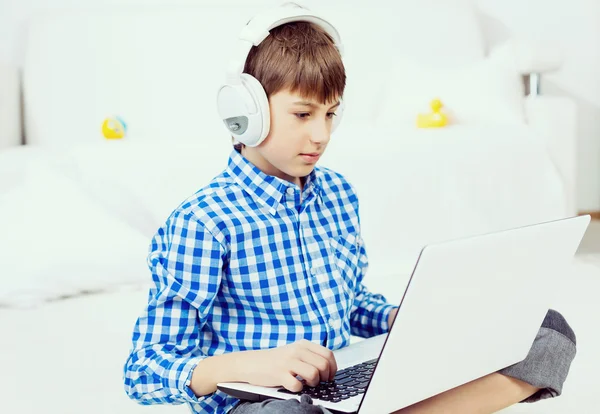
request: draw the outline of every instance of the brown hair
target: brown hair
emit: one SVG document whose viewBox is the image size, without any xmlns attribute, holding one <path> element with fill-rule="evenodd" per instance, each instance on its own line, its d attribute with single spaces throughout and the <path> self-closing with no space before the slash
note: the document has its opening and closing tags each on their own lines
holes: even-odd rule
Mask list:
<svg viewBox="0 0 600 414">
<path fill-rule="evenodd" d="M 307 22 L 291 22 L 273 28 L 268 36 L 257 46 L 252 47 L 246 60 L 243 72 L 252 75 L 260 82 L 269 98 L 281 90 L 288 89 L 293 93 L 297 93 L 305 99 L 314 100 L 324 104 L 342 96 L 345 88 L 346 80 L 345 68 L 338 50 L 334 45 L 334 41 L 320 26 Z"/>
</svg>

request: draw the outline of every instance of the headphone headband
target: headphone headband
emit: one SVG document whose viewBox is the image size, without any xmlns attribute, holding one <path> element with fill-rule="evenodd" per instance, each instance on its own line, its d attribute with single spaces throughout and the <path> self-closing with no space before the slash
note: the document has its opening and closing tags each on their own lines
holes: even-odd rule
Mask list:
<svg viewBox="0 0 600 414">
<path fill-rule="evenodd" d="M 336 47 L 341 55 L 343 54 L 343 48 L 338 31 L 328 22 L 324 19 L 314 14 L 309 10 L 295 3 L 290 2 L 283 5 L 281 7 L 268 9 L 252 18 L 242 30 L 239 35 L 238 48 L 237 52 L 231 60 L 227 70 L 227 84 L 241 84 L 241 77 L 245 64 L 247 58 L 252 46 L 257 46 L 270 34 L 270 30 L 281 25 L 291 22 L 302 21 L 315 24 L 322 28 L 333 40 Z"/>
</svg>

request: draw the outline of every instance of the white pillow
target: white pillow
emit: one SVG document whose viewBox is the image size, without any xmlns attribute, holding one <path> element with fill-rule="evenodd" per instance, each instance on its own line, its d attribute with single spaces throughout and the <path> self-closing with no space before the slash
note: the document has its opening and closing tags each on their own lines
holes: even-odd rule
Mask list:
<svg viewBox="0 0 600 414">
<path fill-rule="evenodd" d="M 44 163 L 27 163 L 20 175 L 18 184 L 0 193 L 0 252 L 2 259 L 2 273 L 0 277 L 0 306 L 33 306 L 46 301 L 87 292 L 111 290 L 123 285 L 134 283 L 145 283 L 151 278 L 146 263 L 147 250 L 150 240 L 127 224 L 112 216 L 103 208 L 95 204 L 80 191 L 75 183 Z"/>
<path fill-rule="evenodd" d="M 152 237 L 174 209 L 188 197 L 193 194 L 226 168 L 228 157 L 232 148 L 230 141 L 214 139 L 196 143 L 151 143 L 120 141 L 106 141 L 95 144 L 77 146 L 65 151 L 65 159 L 69 166 L 67 172 L 85 194 L 112 214 L 131 225 L 148 238 Z"/>
<path fill-rule="evenodd" d="M 516 66 L 512 46 L 508 44 L 494 50 L 488 58 L 467 65 L 448 67 L 435 67 L 426 65 L 405 57 L 398 57 L 392 66 L 388 78 L 389 82 L 378 113 L 376 122 L 378 126 L 393 128 L 402 125 L 415 126 L 418 113 L 431 113 L 430 104 L 432 99 L 439 98 L 444 106 L 442 110 L 449 115 L 451 124 L 477 125 L 522 125 L 526 123 L 524 104 L 524 88 L 521 77 Z"/>
</svg>

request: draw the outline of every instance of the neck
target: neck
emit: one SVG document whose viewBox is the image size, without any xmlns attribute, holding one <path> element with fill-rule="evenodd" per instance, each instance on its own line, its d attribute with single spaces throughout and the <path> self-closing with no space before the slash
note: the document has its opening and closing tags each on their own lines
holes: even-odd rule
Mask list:
<svg viewBox="0 0 600 414">
<path fill-rule="evenodd" d="M 268 175 L 274 176 L 295 184 L 299 186 L 301 191 L 303 190 L 306 179 L 306 177 L 294 177 L 286 174 L 274 166 L 258 152 L 245 146 L 241 148 L 241 155 L 243 156 L 250 162 L 264 173 Z"/>
</svg>

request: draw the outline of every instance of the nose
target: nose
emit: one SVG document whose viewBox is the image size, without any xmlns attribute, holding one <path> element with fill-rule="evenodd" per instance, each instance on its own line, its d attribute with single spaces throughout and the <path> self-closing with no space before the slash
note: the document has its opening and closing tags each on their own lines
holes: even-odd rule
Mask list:
<svg viewBox="0 0 600 414">
<path fill-rule="evenodd" d="M 331 128 L 330 122 L 326 121 L 319 121 L 314 123 L 310 131 L 311 137 L 311 141 L 316 145 L 323 145 L 327 144 L 330 138 Z"/>
</svg>

